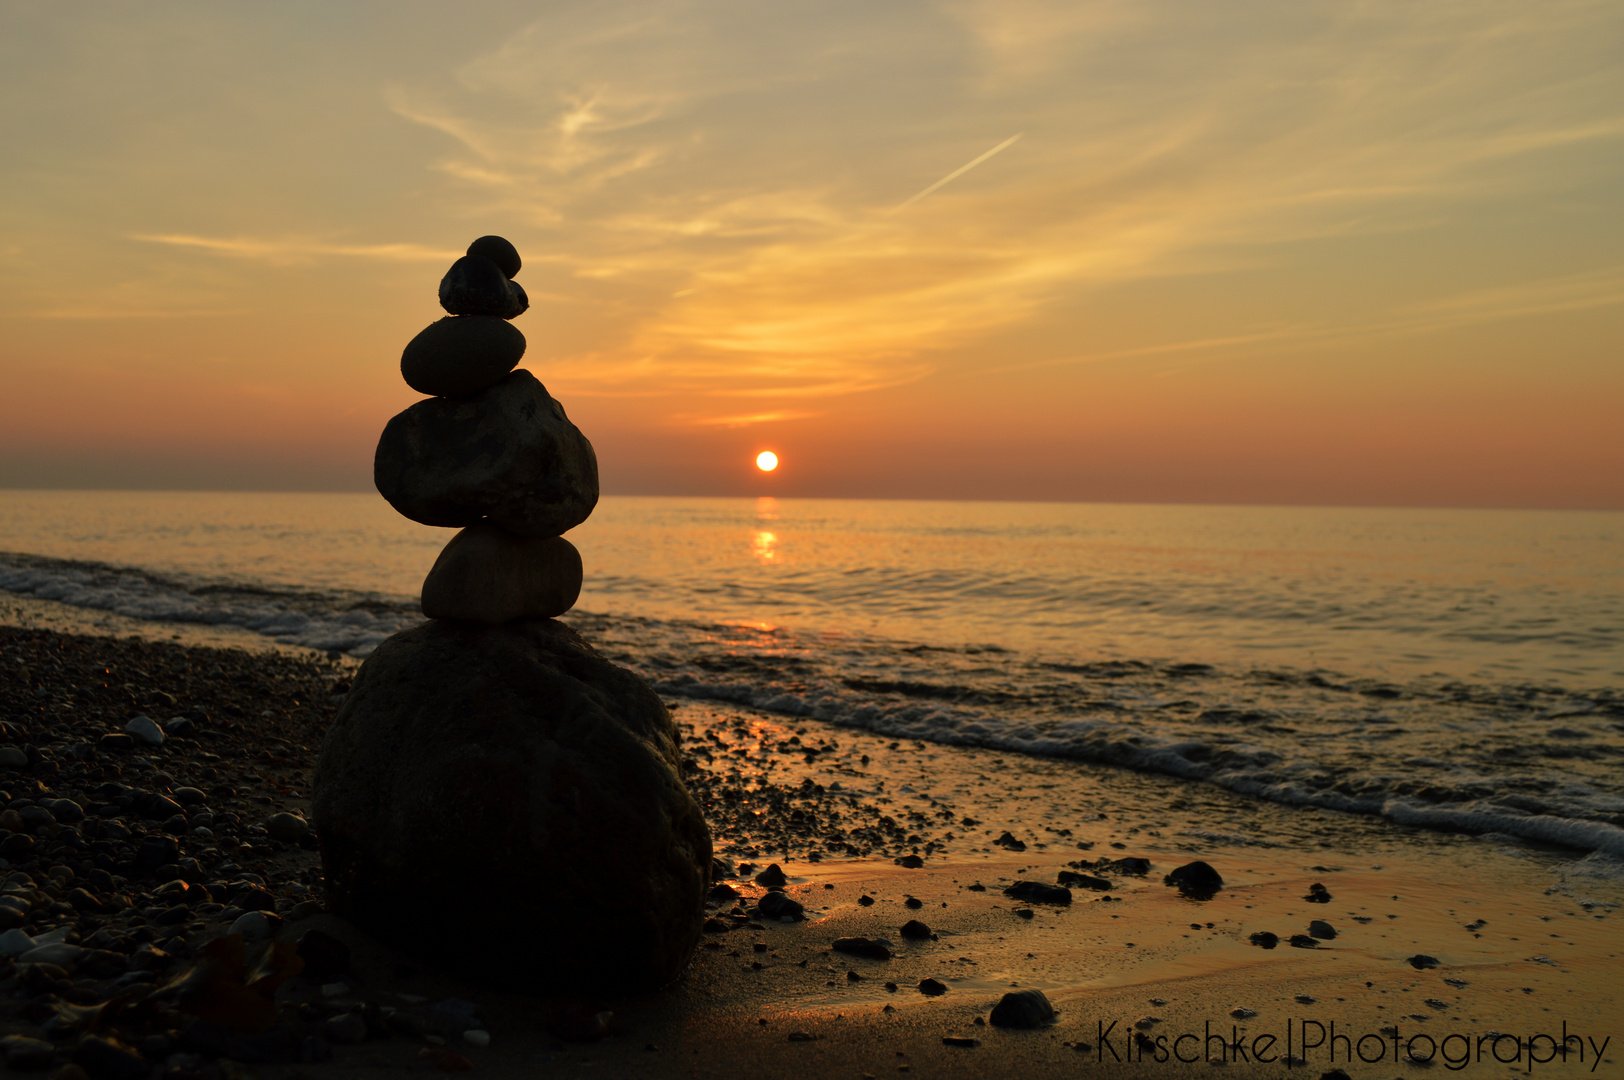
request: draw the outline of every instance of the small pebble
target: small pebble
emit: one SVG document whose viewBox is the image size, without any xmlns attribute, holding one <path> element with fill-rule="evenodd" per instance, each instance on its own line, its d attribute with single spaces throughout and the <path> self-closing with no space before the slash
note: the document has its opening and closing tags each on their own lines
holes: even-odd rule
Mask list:
<svg viewBox="0 0 1624 1080">
<path fill-rule="evenodd" d="M 144 743 L 151 746 L 161 746 L 165 740 L 164 732 L 155 721 L 144 715 L 138 715 L 125 724 L 124 731 Z"/>
</svg>

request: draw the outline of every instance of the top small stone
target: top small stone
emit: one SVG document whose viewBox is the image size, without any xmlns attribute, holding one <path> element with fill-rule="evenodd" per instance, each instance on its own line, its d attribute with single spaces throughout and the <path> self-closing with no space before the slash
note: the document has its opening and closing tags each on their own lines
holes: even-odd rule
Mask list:
<svg viewBox="0 0 1624 1080">
<path fill-rule="evenodd" d="M 504 238 L 492 234 L 476 239 L 468 248 L 466 254 L 473 256 L 482 256 L 494 262 L 509 279 L 516 277 L 522 266 L 521 258 L 513 244 Z"/>
</svg>

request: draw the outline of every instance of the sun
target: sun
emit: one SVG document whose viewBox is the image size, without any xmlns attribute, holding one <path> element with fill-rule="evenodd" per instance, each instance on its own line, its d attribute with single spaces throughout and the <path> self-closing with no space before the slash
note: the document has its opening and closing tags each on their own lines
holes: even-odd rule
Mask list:
<svg viewBox="0 0 1624 1080">
<path fill-rule="evenodd" d="M 778 467 L 779 461 L 778 456 L 774 453 L 770 451 L 763 451 L 756 458 L 755 462 L 758 469 L 764 472 L 770 472 L 774 470 Z"/>
</svg>

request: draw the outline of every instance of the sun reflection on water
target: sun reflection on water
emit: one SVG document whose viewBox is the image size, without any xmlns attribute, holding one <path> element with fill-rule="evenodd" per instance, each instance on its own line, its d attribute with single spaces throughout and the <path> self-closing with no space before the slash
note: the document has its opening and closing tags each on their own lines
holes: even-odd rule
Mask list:
<svg viewBox="0 0 1624 1080">
<path fill-rule="evenodd" d="M 766 563 L 778 561 L 779 555 L 777 550 L 778 538 L 774 532 L 759 530 L 752 533 L 752 552 L 760 562 Z"/>
</svg>

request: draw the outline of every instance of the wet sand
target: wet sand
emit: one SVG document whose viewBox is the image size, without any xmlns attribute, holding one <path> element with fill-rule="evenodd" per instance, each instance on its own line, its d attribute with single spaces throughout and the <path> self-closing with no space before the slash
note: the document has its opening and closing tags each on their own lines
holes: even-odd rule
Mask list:
<svg viewBox="0 0 1624 1080">
<path fill-rule="evenodd" d="M 909 742 L 727 706 L 676 702 L 692 788 L 710 818 L 719 856 L 746 872 L 728 880 L 742 895 L 710 909 L 727 929 L 708 933 L 685 978 L 659 995 L 590 1002 L 534 972 L 534 996 L 497 993 L 421 967 L 308 905 L 321 899 L 314 852 L 220 837 L 212 854 L 263 875 L 277 895 L 287 940 L 319 927 L 352 945 L 354 971 L 341 988 L 296 978 L 280 992 L 289 1017 L 299 999 L 313 1003 L 298 1024 L 365 1002 L 394 1007 L 453 998 L 476 1002 L 492 1038 L 489 1047 L 455 1046 L 479 1072 L 505 1076 L 1069 1076 L 1124 1072 L 1321 1076 L 1335 1066 L 1356 1078 L 1430 1075 L 1433 1068 L 1467 1075 L 1620 1075 L 1624 1052 L 1624 941 L 1617 862 L 1507 841 L 1409 830 L 1380 820 L 1259 803 L 1209 787 L 1074 763 Z M 123 764 L 124 783 L 189 784 L 203 767 L 235 786 L 242 813 L 303 808 L 314 747 L 278 742 L 274 773 L 263 760 L 280 713 L 209 743 L 210 761 L 181 741 Z M 420 1040 L 397 1036 L 338 1048 L 330 1063 L 251 1066 L 262 1076 L 436 1074 Z M 153 648 L 202 672 L 224 655 L 240 671 L 301 661 L 238 649 L 217 655 L 189 629 L 145 625 Z M 1016 1032 L 976 1023 L 1011 988 L 1040 988 L 1060 1013 L 1053 1026 Z M 773 862 L 789 875 L 788 893 L 807 906 L 806 921 L 779 923 L 751 914 L 755 874 Z M 1110 892 L 1073 888 L 1070 906 L 1015 902 L 1001 891 L 1017 880 L 1053 883 L 1067 869 L 1106 877 Z M 9 625 L 124 632 L 128 627 L 85 627 L 83 613 L 34 600 L 0 610 Z M 1165 872 L 1199 858 L 1220 871 L 1225 887 L 1208 901 L 1189 900 L 1161 882 Z M 559 1012 L 613 1012 L 607 1037 L 586 1043 L 559 1038 Z M 886 938 L 895 946 L 890 961 L 858 959 L 830 950 L 836 937 Z M 228 909 L 190 923 L 181 945 L 194 949 L 224 930 Z M 1306 949 L 1287 944 L 1317 919 L 1330 923 L 1337 936 Z M 301 705 L 313 734 L 340 698 L 329 693 Z M 1100 859 L 1147 858 L 1145 876 L 1098 869 Z M 909 918 L 926 922 L 936 939 L 907 942 L 898 932 Z M 1546 1064 L 1566 1026 L 1586 1044 Z M 260 683 L 274 693 L 296 668 L 268 668 Z M 50 692 L 40 699 L 43 716 L 66 715 Z M 1263 930 L 1281 938 L 1273 950 L 1250 943 Z M 1396 1059 L 1433 1047 L 1432 1065 Z M 928 977 L 947 987 L 938 997 L 917 988 Z M 1315 882 L 1331 897 L 1324 904 L 1305 900 Z M 328 664 L 321 676 L 337 685 L 345 668 Z M 614 887 L 613 858 L 605 857 L 605 889 Z M 7 1033 L 24 1026 L 11 1002 Z"/>
</svg>

